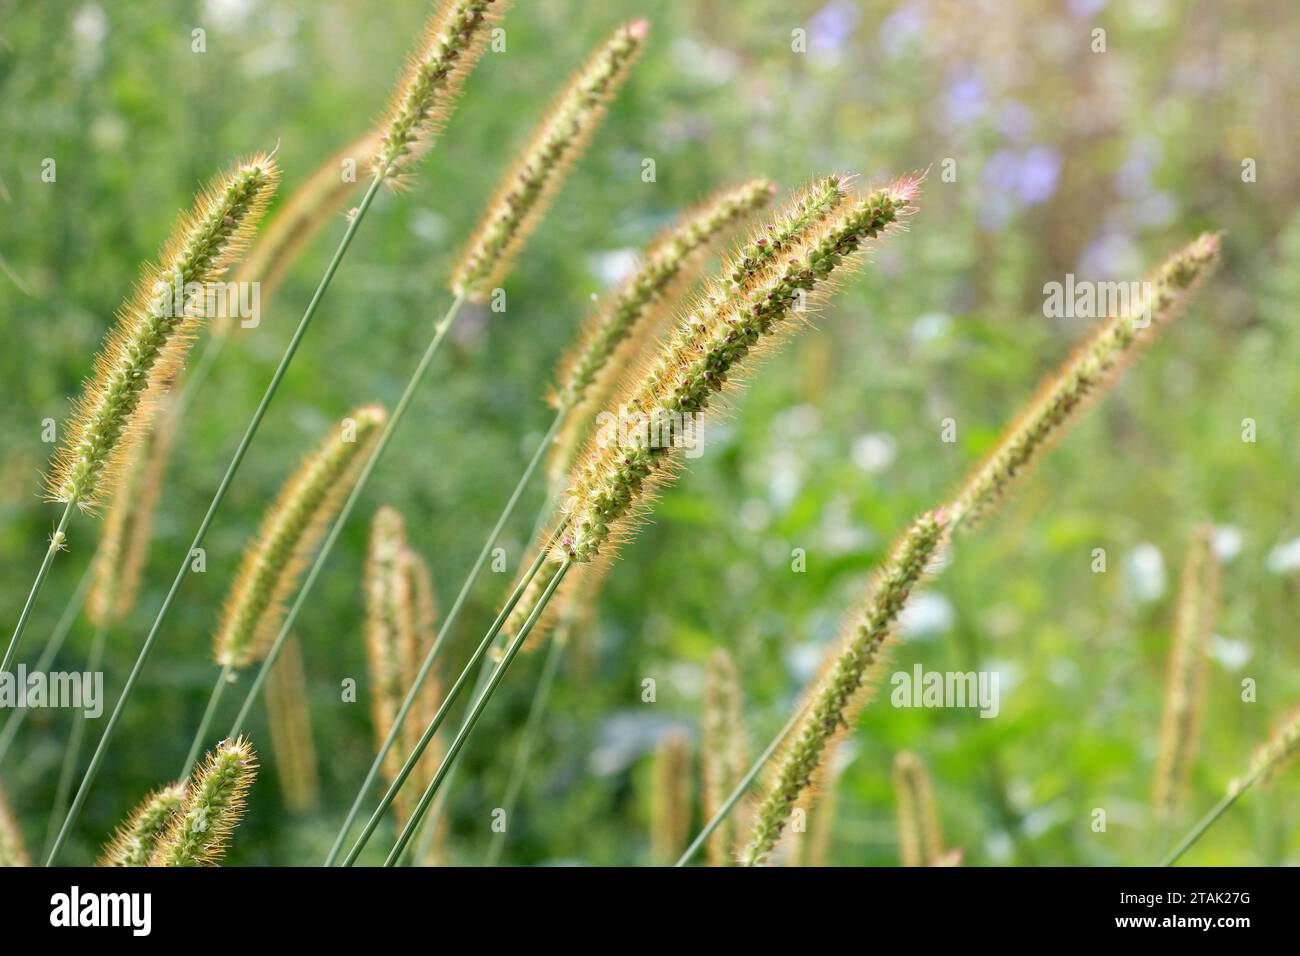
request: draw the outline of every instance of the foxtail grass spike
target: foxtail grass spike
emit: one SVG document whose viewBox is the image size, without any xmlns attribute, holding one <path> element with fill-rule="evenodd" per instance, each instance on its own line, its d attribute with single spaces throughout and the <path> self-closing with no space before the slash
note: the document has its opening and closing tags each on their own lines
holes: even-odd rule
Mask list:
<svg viewBox="0 0 1300 956">
<path fill-rule="evenodd" d="M 837 737 L 850 728 L 863 702 L 868 672 L 878 663 L 883 647 L 891 640 L 900 614 L 911 595 L 938 558 L 947 538 L 947 521 L 942 511 L 921 514 L 899 541 L 880 570 L 861 618 L 848 632 L 808 698 L 800 725 L 784 752 L 769 789 L 757 808 L 749 842 L 741 859 L 747 867 L 763 863 L 778 842 L 795 807 L 804 800 Z"/>
<path fill-rule="evenodd" d="M 185 797 L 179 812 L 159 839 L 151 862 L 151 866 L 186 867 L 219 865 L 233 831 L 242 817 L 246 795 L 257 774 L 256 755 L 247 740 L 241 737 L 233 741 L 223 740 L 196 771 L 187 787 Z"/>
<path fill-rule="evenodd" d="M 702 816 L 707 820 L 712 818 L 722 806 L 727 795 L 743 777 L 747 766 L 741 710 L 740 687 L 735 665 L 731 655 L 721 648 L 710 657 L 706 668 L 701 735 Z M 710 866 L 728 866 L 734 863 L 739 829 L 743 824 L 743 814 L 738 813 L 725 821 L 712 835 L 706 845 Z"/>
<path fill-rule="evenodd" d="M 405 687 L 400 648 L 404 636 L 412 631 L 413 626 L 408 577 L 402 573 L 402 562 L 407 546 L 404 524 L 400 514 L 394 508 L 384 507 L 377 511 L 372 522 L 369 551 L 365 572 L 365 599 L 366 611 L 365 638 L 370 676 L 373 683 L 370 695 L 373 730 L 377 744 L 381 747 L 393 724 Z M 391 748 L 385 758 L 384 772 L 391 782 L 401 767 L 400 753 Z"/>
<path fill-rule="evenodd" d="M 421 664 L 437 640 L 437 605 L 431 574 L 427 564 L 419 554 L 409 548 L 400 555 L 398 573 L 404 580 L 411 607 L 405 617 L 409 624 L 407 631 L 398 639 L 402 688 L 415 686 Z M 419 691 L 419 695 L 401 729 L 405 753 L 415 752 L 423 730 L 433 721 L 443 700 L 442 687 L 436 662 Z M 409 800 L 404 792 L 398 794 L 396 812 L 399 820 L 407 820 L 414 808 L 415 792 L 422 791 L 432 779 L 442 761 L 443 751 L 439 737 L 434 736 L 409 777 L 414 783 Z M 440 814 L 426 824 L 427 833 L 422 838 L 416 864 L 424 866 L 442 866 L 447 860 L 447 825 L 445 815 Z"/>
<path fill-rule="evenodd" d="M 395 93 L 382 129 L 374 164 L 374 174 L 394 187 L 409 183 L 413 168 L 443 128 L 463 83 L 481 55 L 494 25 L 499 21 L 507 5 L 507 0 L 445 0 L 428 23 L 419 50 L 410 60 Z"/>
<path fill-rule="evenodd" d="M 1213 547 L 1213 526 L 1204 526 L 1195 532 L 1183 566 L 1168 668 L 1153 797 L 1153 804 L 1158 819 L 1169 820 L 1177 816 L 1184 802 L 1198 745 L 1200 721 L 1209 650 L 1218 599 L 1218 564 Z"/>
<path fill-rule="evenodd" d="M 110 843 L 105 847 L 98 865 L 105 867 L 144 867 L 150 865 L 160 837 L 173 822 L 183 803 L 186 791 L 184 782 L 164 787 L 150 794 L 116 831 Z"/>
<path fill-rule="evenodd" d="M 359 187 L 356 172 L 363 169 L 379 148 L 381 134 L 372 130 L 346 146 L 319 166 L 269 217 L 267 225 L 252 243 L 248 255 L 233 272 L 230 287 L 232 296 L 241 295 L 248 285 L 258 283 L 259 308 L 264 312 L 300 253 L 343 208 Z M 215 336 L 226 335 L 238 321 L 232 317 L 240 314 L 236 308 L 227 308 L 226 316 L 213 321 L 211 332 Z"/>
<path fill-rule="evenodd" d="M 952 508 L 955 525 L 970 525 L 994 508 L 1042 448 L 1058 437 L 1089 399 L 1103 393 L 1137 352 L 1179 313 L 1195 287 L 1216 266 L 1221 242 L 1217 235 L 1205 233 L 1169 259 L 1150 279 L 1150 293 L 1137 304 L 1108 318 L 1058 372 L 1044 383 L 1039 393 L 1004 436 L 992 455 L 968 478 Z"/>
<path fill-rule="evenodd" d="M 194 286 L 212 282 L 242 253 L 280 176 L 273 158 L 259 154 L 213 182 L 166 244 L 159 264 L 146 266 L 132 299 L 119 311 L 116 322 L 94 364 L 94 370 L 76 404 L 47 482 L 47 497 L 90 510 L 104 501 L 108 485 L 150 417 L 146 410 L 177 374 L 202 319 L 207 290 L 194 294 Z"/>
<path fill-rule="evenodd" d="M 1300 750 L 1300 706 L 1296 706 L 1278 726 L 1268 741 L 1258 747 L 1252 755 L 1248 777 L 1250 784 L 1269 782 Z M 1235 794 L 1246 788 L 1241 779 L 1234 779 L 1229 785 L 1229 792 Z"/>
<path fill-rule="evenodd" d="M 0 868 L 13 867 L 29 867 L 32 863 L 16 818 L 10 809 L 2 789 L 0 789 Z"/>
<path fill-rule="evenodd" d="M 86 600 L 86 615 L 95 626 L 109 626 L 121 622 L 133 607 L 152 538 L 154 516 L 178 423 L 175 399 L 168 395 L 154 411 L 154 421 L 130 460 L 116 475 L 102 534 L 93 561 L 93 581 Z"/>
<path fill-rule="evenodd" d="M 646 249 L 639 266 L 612 297 L 587 322 L 577 347 L 566 357 L 557 377 L 557 385 L 551 397 L 551 405 L 557 409 L 573 408 L 586 394 L 615 351 L 655 304 L 668 297 L 677 281 L 714 237 L 741 219 L 767 204 L 775 192 L 775 185 L 766 179 L 756 179 L 717 193 L 683 216 L 680 223 L 665 233 Z"/>
<path fill-rule="evenodd" d="M 662 424 L 658 442 L 647 433 L 630 448 L 619 442 L 596 443 L 579 467 L 562 512 L 570 524 L 553 551 L 553 561 L 590 562 L 615 539 L 625 535 L 646 490 L 667 480 L 680 450 L 680 437 L 671 433 L 673 423 L 704 412 L 746 366 L 751 352 L 766 345 L 793 326 L 804 311 L 860 252 L 866 241 L 878 236 L 909 213 L 918 183 L 907 179 L 838 210 L 779 261 L 774 261 L 741 293 L 730 292 L 717 283 L 685 318 L 660 354 L 620 404 Z"/>
<path fill-rule="evenodd" d="M 294 593 L 300 573 L 359 472 L 388 415 L 380 405 L 361 406 L 312 453 L 307 456 L 283 487 L 267 512 L 257 535 L 245 551 L 237 577 L 225 607 L 213 650 L 218 664 L 238 671 L 261 658 L 278 633 L 284 614 L 284 601 Z"/>
<path fill-rule="evenodd" d="M 902 865 L 907 867 L 936 866 L 944 859 L 942 834 L 930 776 L 920 758 L 907 750 L 896 755 L 893 767 L 893 779 L 897 804 L 899 849 Z"/>
<path fill-rule="evenodd" d="M 671 865 L 685 844 L 690 829 L 691 789 L 690 741 L 684 733 L 674 732 L 664 737 L 655 752 L 652 769 L 651 820 L 651 843 L 653 856 L 657 865 Z"/>
<path fill-rule="evenodd" d="M 285 641 L 279 657 L 267 677 L 266 696 L 272 752 L 275 758 L 277 776 L 286 807 L 292 812 L 301 814 L 312 811 L 319 803 L 319 771 L 313 735 L 304 664 L 300 641 L 294 636 Z"/>
<path fill-rule="evenodd" d="M 581 153 L 603 117 L 606 103 L 614 96 L 643 47 L 649 24 L 644 19 L 620 27 L 592 56 L 553 103 L 548 113 L 503 179 L 485 215 L 452 272 L 451 290 L 471 302 L 483 302 L 503 279 L 552 195 L 558 188 L 574 158 Z"/>
</svg>

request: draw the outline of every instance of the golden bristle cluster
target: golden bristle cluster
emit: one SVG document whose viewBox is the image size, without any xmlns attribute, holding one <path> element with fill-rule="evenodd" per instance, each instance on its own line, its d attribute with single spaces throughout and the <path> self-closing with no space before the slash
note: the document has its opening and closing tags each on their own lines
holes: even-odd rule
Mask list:
<svg viewBox="0 0 1300 956">
<path fill-rule="evenodd" d="M 1268 783 L 1300 750 L 1300 705 L 1298 705 L 1282 720 L 1268 740 L 1256 748 L 1251 757 L 1249 775 L 1251 782 Z M 1243 785 L 1241 780 L 1235 779 L 1229 785 L 1230 792 L 1238 790 Z"/>
<path fill-rule="evenodd" d="M 381 125 L 378 148 L 374 160 L 374 173 L 392 186 L 401 186 L 408 182 L 415 164 L 428 149 L 450 115 L 454 101 L 468 75 L 481 55 L 494 25 L 500 21 L 508 0 L 446 0 L 428 23 L 418 51 L 410 60 L 395 93 L 387 116 Z"/>
<path fill-rule="evenodd" d="M 239 670 L 264 656 L 277 635 L 285 614 L 284 602 L 295 591 L 300 573 L 354 483 L 388 417 L 381 405 L 359 407 L 314 451 L 307 456 L 284 485 L 266 513 L 258 532 L 244 553 L 236 580 L 224 607 L 214 644 L 214 657 L 219 665 Z"/>
<path fill-rule="evenodd" d="M 944 859 L 943 838 L 930 776 L 925 766 L 918 756 L 908 750 L 896 754 L 893 766 L 893 780 L 897 805 L 899 853 L 902 865 L 906 867 L 936 866 Z"/>
<path fill-rule="evenodd" d="M 224 855 L 231 834 L 242 818 L 246 795 L 254 780 L 258 769 L 255 753 L 246 739 L 241 737 L 235 740 L 223 740 L 195 773 L 187 787 L 181 807 L 158 839 L 151 861 L 151 866 L 174 867 L 217 866 Z"/>
<path fill-rule="evenodd" d="M 704 412 L 745 373 L 754 353 L 772 345 L 801 321 L 850 265 L 868 240 L 878 237 L 909 214 L 918 183 L 907 179 L 836 209 L 827 218 L 810 224 L 800 239 L 791 243 L 787 254 L 762 265 L 743 289 L 724 281 L 714 282 L 680 323 L 659 354 L 649 363 L 616 404 L 652 424 L 629 442 L 597 432 L 576 470 L 563 511 L 569 523 L 554 550 L 554 561 L 590 562 L 613 540 L 626 535 L 649 489 L 668 480 L 679 459 L 685 421 Z"/>
<path fill-rule="evenodd" d="M 144 867 L 150 865 L 160 837 L 171 824 L 182 806 L 186 792 L 186 783 L 178 783 L 163 787 L 147 796 L 132 812 L 124 823 L 119 826 L 110 842 L 104 849 L 98 865 L 106 867 Z"/>
<path fill-rule="evenodd" d="M 272 751 L 275 757 L 278 778 L 286 807 L 294 813 L 305 813 L 314 809 L 319 801 L 319 774 L 316 749 L 314 743 L 305 669 L 300 641 L 294 635 L 284 642 L 275 663 L 268 674 L 265 689 Z"/>
<path fill-rule="evenodd" d="M 706 668 L 701 733 L 700 759 L 702 790 L 702 816 L 707 820 L 712 819 L 724 803 L 727 796 L 740 782 L 748 768 L 744 729 L 741 713 L 741 690 L 735 664 L 730 654 L 719 648 L 710 658 Z M 707 845 L 710 866 L 725 866 L 734 864 L 739 834 L 744 825 L 745 814 L 734 810 L 710 836 Z"/>
<path fill-rule="evenodd" d="M 1174 255 L 1151 278 L 1151 295 L 1129 309 L 1109 317 L 1079 349 L 1040 389 L 1039 393 L 1006 432 L 996 449 L 965 482 L 952 506 L 954 523 L 968 526 L 993 509 L 1040 451 L 1057 439 L 1091 399 L 1103 393 L 1142 346 L 1150 342 L 1164 325 L 1176 318 L 1198 283 L 1216 267 L 1221 242 L 1217 235 L 1205 233 Z"/>
<path fill-rule="evenodd" d="M 639 19 L 618 29 L 588 60 L 553 103 L 550 110 L 503 179 L 478 228 L 453 269 L 450 284 L 452 292 L 474 302 L 485 301 L 494 287 L 500 284 L 575 157 L 581 153 L 603 117 L 607 102 L 614 96 L 640 52 L 648 32 L 648 22 Z"/>
<path fill-rule="evenodd" d="M 691 778 L 690 741 L 684 732 L 676 731 L 668 734 L 661 740 L 655 752 L 652 766 L 651 819 L 651 849 L 655 862 L 661 865 L 671 865 L 685 847 L 691 821 Z"/>
<path fill-rule="evenodd" d="M 166 243 L 159 265 L 146 265 L 133 297 L 120 312 L 73 412 L 47 482 L 47 498 L 91 509 L 103 502 L 109 484 L 152 417 L 147 408 L 168 388 L 180 368 L 204 316 L 207 293 L 192 298 L 191 289 L 213 282 L 242 253 L 278 181 L 280 171 L 270 155 L 258 155 L 218 178 L 200 194 L 195 206 Z"/>
<path fill-rule="evenodd" d="M 1169 661 L 1152 804 L 1158 817 L 1166 821 L 1177 815 L 1190 782 L 1191 769 L 1198 747 L 1200 717 L 1219 591 L 1219 566 L 1214 551 L 1214 528 L 1208 525 L 1197 529 L 1184 560 Z"/>
<path fill-rule="evenodd" d="M 126 464 L 117 472 L 101 538 L 93 562 L 93 581 L 86 602 L 87 617 L 97 626 L 108 626 L 124 619 L 134 604 L 152 536 L 154 516 L 178 423 L 174 401 L 169 394 L 152 411 L 155 420 Z"/>
</svg>

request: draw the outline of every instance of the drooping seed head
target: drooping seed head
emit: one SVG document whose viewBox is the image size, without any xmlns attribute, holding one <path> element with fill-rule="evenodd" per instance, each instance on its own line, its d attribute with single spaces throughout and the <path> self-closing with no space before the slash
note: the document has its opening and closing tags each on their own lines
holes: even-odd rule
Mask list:
<svg viewBox="0 0 1300 956">
<path fill-rule="evenodd" d="M 967 478 L 953 505 L 954 522 L 970 527 L 999 502 L 1041 449 L 1060 436 L 1089 400 L 1106 391 L 1130 359 L 1179 313 L 1198 284 L 1216 265 L 1220 247 L 1219 236 L 1206 233 L 1170 258 L 1150 279 L 1150 295 L 1103 322 L 1089 340 L 1041 387 L 1039 394 L 1005 434 L 995 451 Z"/>
<path fill-rule="evenodd" d="M 314 743 L 306 675 L 300 641 L 292 634 L 284 643 L 275 663 L 268 674 L 266 684 L 266 699 L 271 746 L 277 768 L 277 775 L 286 808 L 295 813 L 308 813 L 319 804 L 319 773 L 316 749 Z"/>
<path fill-rule="evenodd" d="M 745 775 L 747 762 L 743 723 L 741 717 L 741 692 L 734 661 L 724 649 L 718 649 L 710 658 L 706 667 L 701 732 L 702 817 L 711 820 L 732 790 Z M 714 831 L 706 844 L 710 866 L 725 866 L 733 864 L 737 838 L 744 821 L 744 814 L 733 810 Z"/>
<path fill-rule="evenodd" d="M 387 117 L 381 125 L 380 142 L 374 161 L 374 172 L 392 186 L 406 185 L 419 159 L 431 146 L 450 114 L 455 100 L 467 76 L 479 59 L 494 26 L 504 14 L 508 0 L 446 0 L 428 23 L 417 53 L 412 57 L 394 95 Z"/>
<path fill-rule="evenodd" d="M 690 741 L 684 733 L 678 731 L 670 733 L 662 739 L 655 753 L 652 771 L 651 818 L 651 843 L 653 856 L 659 865 L 670 865 L 684 848 L 690 825 L 691 789 L 690 768 Z"/>
<path fill-rule="evenodd" d="M 359 408 L 314 451 L 307 456 L 284 485 L 267 511 L 258 532 L 245 551 L 237 577 L 225 605 L 213 648 L 217 664 L 239 670 L 264 656 L 277 635 L 285 615 L 284 603 L 297 588 L 298 578 L 330 522 L 337 513 L 388 419 L 382 406 L 372 405 Z"/>
<path fill-rule="evenodd" d="M 620 28 L 596 51 L 552 105 L 548 113 L 501 182 L 474 235 L 453 270 L 450 284 L 453 292 L 475 302 L 485 301 L 511 268 L 516 257 L 576 156 L 582 152 L 604 116 L 605 106 L 623 82 L 641 50 L 648 31 L 647 21 L 639 20 Z"/>
<path fill-rule="evenodd" d="M 98 865 L 106 867 L 142 867 L 149 866 L 161 835 L 173 821 L 182 805 L 186 791 L 185 783 L 177 783 L 159 789 L 148 795 L 132 812 L 125 822 L 118 827 L 112 839 L 105 847 Z"/>
<path fill-rule="evenodd" d="M 581 333 L 578 345 L 563 361 L 550 403 L 557 409 L 572 409 L 581 401 L 613 354 L 655 305 L 667 297 L 677 281 L 712 239 L 739 220 L 767 204 L 775 193 L 775 185 L 766 179 L 757 179 L 717 193 L 683 216 L 680 221 L 646 249 L 638 266 L 614 295 L 591 316 Z"/>
<path fill-rule="evenodd" d="M 405 527 L 400 513 L 390 507 L 381 507 L 372 522 L 368 557 L 365 571 L 366 639 L 367 657 L 372 685 L 370 696 L 373 730 L 377 746 L 381 746 L 390 731 L 407 686 L 403 681 L 401 646 L 404 639 L 413 630 L 412 607 L 409 578 L 403 573 L 402 561 L 407 549 Z M 385 770 L 391 781 L 402 765 L 401 755 L 394 746 L 385 758 Z"/>
<path fill-rule="evenodd" d="M 179 371 L 204 315 L 209 290 L 202 288 L 214 280 L 241 254 L 280 176 L 273 158 L 261 154 L 219 178 L 199 196 L 196 205 L 165 245 L 159 266 L 146 265 L 133 297 L 121 310 L 73 412 L 47 482 L 47 498 L 92 509 L 103 501 L 109 481 L 127 456 L 148 419 L 147 405 L 156 400 Z"/>
<path fill-rule="evenodd" d="M 1152 804 L 1158 817 L 1166 821 L 1176 816 L 1185 798 L 1198 745 L 1201 708 L 1218 597 L 1218 562 L 1213 549 L 1213 527 L 1207 525 L 1198 529 L 1188 550 L 1182 573 L 1169 661 Z"/>
<path fill-rule="evenodd" d="M 150 865 L 168 867 L 219 866 L 231 835 L 242 817 L 246 795 L 257 774 L 256 755 L 246 739 L 241 737 L 233 741 L 225 739 L 209 754 L 188 783 L 180 810 L 158 839 Z"/>
<path fill-rule="evenodd" d="M 87 616 L 95 626 L 107 626 L 122 621 L 133 607 L 152 536 L 153 520 L 178 422 L 173 400 L 169 396 L 159 402 L 150 412 L 154 420 L 125 464 L 116 473 L 102 535 L 93 560 L 93 582 L 86 601 Z"/>
<path fill-rule="evenodd" d="M 849 264 L 855 263 L 865 242 L 878 236 L 909 213 L 918 183 L 909 179 L 875 192 L 832 214 L 785 256 L 772 262 L 744 290 L 730 291 L 717 282 L 680 324 L 657 358 L 650 364 L 619 405 L 643 416 L 653 427 L 630 441 L 595 443 L 577 469 L 563 510 L 570 523 L 552 555 L 556 561 L 586 562 L 595 558 L 613 537 L 624 532 L 649 486 L 665 481 L 680 454 L 681 436 L 672 434 L 688 418 L 702 413 L 750 364 L 751 354 L 785 334 Z"/>
<path fill-rule="evenodd" d="M 896 755 L 893 766 L 893 780 L 897 804 L 899 849 L 902 865 L 906 867 L 935 866 L 944 858 L 942 834 L 929 773 L 919 757 L 910 751 L 902 751 Z"/>
<path fill-rule="evenodd" d="M 745 866 L 761 865 L 776 846 L 795 807 L 805 798 L 840 732 L 851 727 L 864 701 L 869 671 L 877 664 L 913 591 L 937 562 L 948 536 L 948 519 L 941 509 L 919 516 L 895 546 L 878 572 L 863 614 L 841 641 L 806 700 L 803 717 L 796 728 L 773 777 L 772 782 L 758 806 L 748 845 L 741 859 Z"/>
<path fill-rule="evenodd" d="M 0 790 L 0 867 L 29 867 L 31 862 L 21 830 L 14 815 L 9 808 L 3 790 Z"/>
</svg>

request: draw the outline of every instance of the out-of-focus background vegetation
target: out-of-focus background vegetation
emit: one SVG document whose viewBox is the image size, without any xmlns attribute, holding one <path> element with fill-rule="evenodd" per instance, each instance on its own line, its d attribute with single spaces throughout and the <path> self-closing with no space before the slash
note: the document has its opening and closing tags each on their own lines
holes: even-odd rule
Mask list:
<svg viewBox="0 0 1300 956">
<path fill-rule="evenodd" d="M 1090 322 L 1043 318 L 1043 283 L 1065 279 L 1134 279 L 1204 229 L 1226 229 L 1225 264 L 1192 306 L 1042 465 L 998 518 L 956 544 L 951 567 L 916 602 L 890 669 L 998 670 L 1002 713 L 892 708 L 885 693 L 863 712 L 840 783 L 832 864 L 896 863 L 891 759 L 915 749 L 932 769 L 946 840 L 971 864 L 1105 864 L 1153 861 L 1151 782 L 1178 570 L 1193 528 L 1210 520 L 1226 565 L 1189 808 L 1206 810 L 1300 693 L 1296 575 L 1300 565 L 1300 447 L 1294 438 L 1300 397 L 1300 155 L 1295 148 L 1300 9 L 1290 2 L 1039 0 L 960 2 L 527 0 L 507 15 L 507 51 L 483 56 L 447 129 L 406 195 L 385 195 L 361 230 L 208 539 L 208 571 L 188 579 L 63 859 L 87 863 L 123 813 L 180 764 L 215 673 L 209 651 L 218 608 L 262 508 L 303 451 L 359 402 L 393 402 L 445 304 L 447 268 L 516 147 L 570 71 L 621 20 L 650 17 L 650 48 L 507 281 L 508 311 L 465 313 L 300 620 L 323 802 L 314 814 L 285 810 L 260 708 L 251 731 L 265 765 L 228 859 L 233 864 L 319 863 L 372 755 L 359 589 L 369 517 L 381 502 L 400 508 L 448 604 L 551 415 L 541 401 L 550 373 L 591 303 L 673 214 L 715 187 L 761 173 L 790 188 L 823 171 L 857 171 L 866 183 L 931 169 L 912 229 L 885 242 L 806 333 L 768 361 L 613 570 L 594 621 L 564 661 L 503 858 L 507 862 L 649 863 L 650 751 L 674 727 L 698 736 L 703 663 L 718 645 L 734 652 L 754 751 L 778 729 L 893 537 L 916 512 L 938 504 Z M 280 198 L 377 116 L 430 7 L 424 0 L 229 0 L 137 2 L 0 2 L 0 566 L 0 616 L 8 636 L 58 513 L 39 499 L 43 418 L 63 419 L 117 306 L 198 185 L 236 156 L 276 146 L 286 174 Z M 113 700 L 231 452 L 342 227 L 341 217 L 305 252 L 257 330 L 237 332 L 189 414 L 166 485 L 143 594 L 129 623 L 112 636 L 106 683 Z M 520 657 L 472 741 L 450 794 L 452 859 L 481 863 L 543 656 Z M 1199 863 L 1295 862 L 1300 773 L 1250 796 L 1188 857 Z M 44 711 L 29 719 L 0 775 L 32 845 L 41 844 L 70 715 Z M 79 519 L 43 593 L 20 659 L 32 663 L 93 552 L 99 522 Z M 447 661 L 461 661 L 491 618 L 511 575 L 486 573 L 475 590 Z M 503 541 L 515 572 L 543 491 L 535 487 Z M 80 622 L 61 663 L 83 663 L 90 629 Z M 360 681 L 360 702 L 340 703 L 340 681 Z M 44 158 L 57 160 L 57 183 L 41 182 Z M 657 679 L 657 703 L 641 702 L 645 678 Z M 958 441 L 941 442 L 943 419 L 955 419 Z M 206 53 L 191 52 L 193 29 L 206 30 Z M 792 30 L 806 30 L 807 52 L 792 51 Z M 656 182 L 641 181 L 643 159 L 655 160 Z"/>
</svg>

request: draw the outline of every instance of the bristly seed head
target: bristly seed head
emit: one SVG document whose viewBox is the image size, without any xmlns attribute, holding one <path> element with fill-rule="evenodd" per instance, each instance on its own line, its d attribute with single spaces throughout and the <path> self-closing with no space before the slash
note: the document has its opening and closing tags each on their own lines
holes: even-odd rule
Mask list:
<svg viewBox="0 0 1300 956">
<path fill-rule="evenodd" d="M 185 867 L 218 865 L 225 851 L 230 835 L 242 817 L 246 795 L 256 776 L 257 766 L 255 754 L 247 740 L 241 737 L 233 741 L 223 739 L 188 784 L 180 810 L 158 840 L 151 862 L 152 866 Z"/>
<path fill-rule="evenodd" d="M 106 480 L 119 468 L 149 417 L 140 406 L 151 404 L 176 376 L 203 317 L 204 294 L 192 298 L 191 291 L 216 279 L 241 254 L 278 182 L 279 170 L 271 156 L 259 155 L 218 179 L 199 196 L 196 206 L 168 240 L 159 266 L 146 265 L 132 299 L 118 313 L 117 320 L 95 362 L 93 373 L 76 404 L 47 482 L 47 498 L 91 509 L 103 502 Z"/>
<path fill-rule="evenodd" d="M 98 865 L 106 867 L 149 867 L 159 839 L 174 819 L 182 804 L 186 793 L 186 784 L 182 782 L 164 787 L 148 795 L 115 832 L 114 836 L 103 852 Z"/>
<path fill-rule="evenodd" d="M 265 655 L 277 635 L 284 618 L 284 601 L 294 592 L 301 571 L 355 481 L 388 417 L 384 409 L 376 404 L 356 409 L 348 420 L 302 461 L 267 511 L 257 535 L 245 551 L 237 577 L 225 606 L 214 649 L 217 664 L 240 670 Z"/>
<path fill-rule="evenodd" d="M 583 150 L 604 115 L 606 105 L 624 81 L 643 46 L 649 28 L 645 20 L 639 20 L 617 29 L 611 38 L 596 51 L 552 105 L 549 112 L 504 178 L 476 231 L 453 270 L 450 284 L 453 292 L 475 302 L 485 301 L 492 291 L 504 279 L 550 197 L 554 194 L 573 159 Z"/>
<path fill-rule="evenodd" d="M 379 148 L 374 161 L 374 172 L 392 186 L 406 185 L 418 159 L 429 149 L 451 113 L 452 105 L 466 78 L 480 57 L 493 26 L 503 15 L 508 0 L 445 0 L 440 9 L 428 22 L 419 51 L 410 61 L 395 94 L 383 127 Z"/>
</svg>

